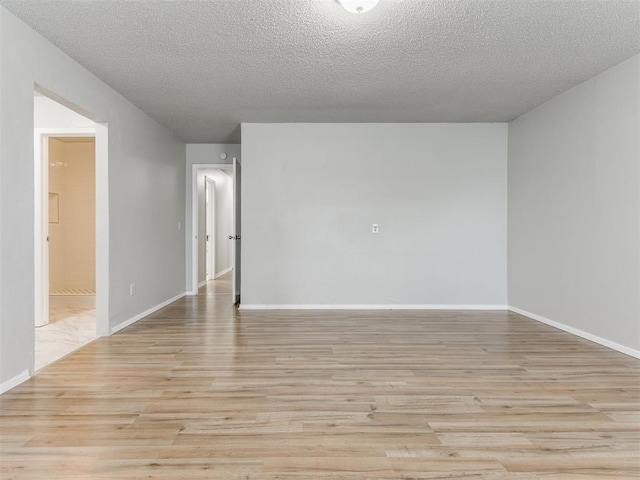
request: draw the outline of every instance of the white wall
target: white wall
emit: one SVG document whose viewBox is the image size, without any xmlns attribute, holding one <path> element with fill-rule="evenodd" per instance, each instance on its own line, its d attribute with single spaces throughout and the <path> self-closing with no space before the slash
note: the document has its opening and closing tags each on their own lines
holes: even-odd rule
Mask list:
<svg viewBox="0 0 640 480">
<path fill-rule="evenodd" d="M 76 127 L 81 128 L 95 127 L 95 123 L 87 118 L 42 95 L 36 93 L 34 97 L 34 128 L 72 128 Z"/>
<path fill-rule="evenodd" d="M 232 195 L 233 189 L 232 178 L 218 169 L 203 169 L 198 171 L 197 181 L 198 185 L 198 216 L 199 220 L 198 237 L 199 254 L 198 258 L 199 282 L 205 281 L 206 277 L 206 229 L 205 214 L 206 210 L 205 203 L 205 175 L 215 182 L 214 216 L 215 220 L 214 247 L 216 275 L 226 270 L 232 266 L 231 249 L 232 243 L 227 237 L 233 234 L 232 220 L 233 216 L 232 205 Z"/>
<path fill-rule="evenodd" d="M 242 124 L 243 205 L 242 228 L 242 300 L 245 307 L 264 304 L 308 305 L 399 304 L 436 305 L 506 305 L 506 220 L 507 124 Z M 374 222 L 380 225 L 380 234 L 370 233 Z"/>
<path fill-rule="evenodd" d="M 185 218 L 185 234 L 186 244 L 185 261 L 186 265 L 185 280 L 188 292 L 193 292 L 197 290 L 197 286 L 193 285 L 192 247 L 193 243 L 193 186 L 192 188 L 193 178 L 192 173 L 194 165 L 219 164 L 232 164 L 233 157 L 240 158 L 240 144 L 186 144 L 186 195 Z M 220 157 L 221 153 L 226 153 L 226 160 Z"/>
<path fill-rule="evenodd" d="M 240 154 L 240 144 L 186 144 L 186 155 L 187 163 L 191 165 L 196 164 L 232 164 L 233 157 L 239 158 Z M 222 160 L 221 155 L 226 153 L 226 158 Z"/>
<path fill-rule="evenodd" d="M 33 138 L 34 116 L 34 83 L 58 95 L 94 121 L 109 124 L 109 296 L 109 323 L 113 327 L 184 291 L 184 232 L 177 229 L 177 224 L 184 216 L 185 182 L 184 171 L 185 145 L 101 81 L 0 6 L 0 185 L 0 384 L 6 384 L 33 367 L 34 343 L 34 145 Z M 137 286 L 137 295 L 129 297 L 129 285 L 133 281 Z"/>
<path fill-rule="evenodd" d="M 640 56 L 637 56 L 566 92 L 510 123 L 509 128 L 509 305 L 632 349 L 640 351 Z"/>
</svg>

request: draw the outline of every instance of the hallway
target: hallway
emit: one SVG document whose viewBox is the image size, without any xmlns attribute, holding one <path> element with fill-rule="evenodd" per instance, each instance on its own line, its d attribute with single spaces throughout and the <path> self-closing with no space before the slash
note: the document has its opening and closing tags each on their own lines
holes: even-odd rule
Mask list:
<svg viewBox="0 0 640 480">
<path fill-rule="evenodd" d="M 89 478 L 93 479 L 370 478 L 411 478 L 562 479 L 570 471 L 616 479 L 632 478 L 638 473 L 639 390 L 634 359 L 523 317 L 502 311 L 299 311 L 237 312 L 230 301 L 230 275 L 204 286 L 197 296 L 184 298 L 112 336 L 101 338 L 40 372 L 37 376 L 0 397 L 0 477 L 10 479 Z"/>
</svg>

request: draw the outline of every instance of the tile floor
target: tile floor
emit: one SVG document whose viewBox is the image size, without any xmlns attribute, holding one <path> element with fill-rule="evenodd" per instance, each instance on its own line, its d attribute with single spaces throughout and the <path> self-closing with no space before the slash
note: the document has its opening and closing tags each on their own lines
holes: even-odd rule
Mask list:
<svg viewBox="0 0 640 480">
<path fill-rule="evenodd" d="M 96 338 L 96 321 L 95 296 L 85 295 L 51 295 L 50 300 L 50 323 L 44 326 L 36 328 L 35 365 L 36 371 L 87 344 Z"/>
</svg>

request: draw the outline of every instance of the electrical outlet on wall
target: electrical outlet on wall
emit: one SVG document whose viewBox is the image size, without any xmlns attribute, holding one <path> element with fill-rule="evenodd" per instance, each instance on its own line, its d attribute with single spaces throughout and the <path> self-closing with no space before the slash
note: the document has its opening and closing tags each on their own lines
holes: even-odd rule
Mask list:
<svg viewBox="0 0 640 480">
<path fill-rule="evenodd" d="M 372 227 L 372 233 L 376 234 L 379 233 L 379 225 L 377 224 L 373 224 Z"/>
<path fill-rule="evenodd" d="M 135 295 L 136 291 L 136 287 L 135 283 L 131 283 L 130 286 L 130 296 L 131 296 Z"/>
</svg>

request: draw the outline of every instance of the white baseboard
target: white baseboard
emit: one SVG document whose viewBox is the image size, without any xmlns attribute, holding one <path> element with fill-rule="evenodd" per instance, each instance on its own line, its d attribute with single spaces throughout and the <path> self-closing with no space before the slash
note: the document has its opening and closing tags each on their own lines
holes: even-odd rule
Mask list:
<svg viewBox="0 0 640 480">
<path fill-rule="evenodd" d="M 22 383 L 30 378 L 29 370 L 24 370 L 24 371 L 10 379 L 0 384 L 0 394 L 4 393 L 8 391 Z"/>
<path fill-rule="evenodd" d="M 310 304 L 240 304 L 239 310 L 507 310 L 507 305 L 450 305 L 428 304 Z"/>
<path fill-rule="evenodd" d="M 198 284 L 198 288 L 200 288 L 204 286 L 205 284 L 206 286 L 207 281 L 205 281 L 207 280 L 203 281 Z"/>
<path fill-rule="evenodd" d="M 640 351 L 634 349 L 584 331 L 547 318 L 509 305 L 508 309 L 511 311 L 548 325 L 588 340 L 636 358 L 640 358 Z"/>
<path fill-rule="evenodd" d="M 216 279 L 226 274 L 231 271 L 232 271 L 233 267 L 232 266 L 228 268 L 221 271 L 216 274 L 215 273 L 214 279 Z"/>
<path fill-rule="evenodd" d="M 139 320 L 176 301 L 185 296 L 187 292 L 182 292 L 184 293 L 179 294 L 174 297 L 163 302 L 133 317 L 115 326 L 110 329 L 110 334 L 113 334 L 131 325 Z"/>
</svg>

